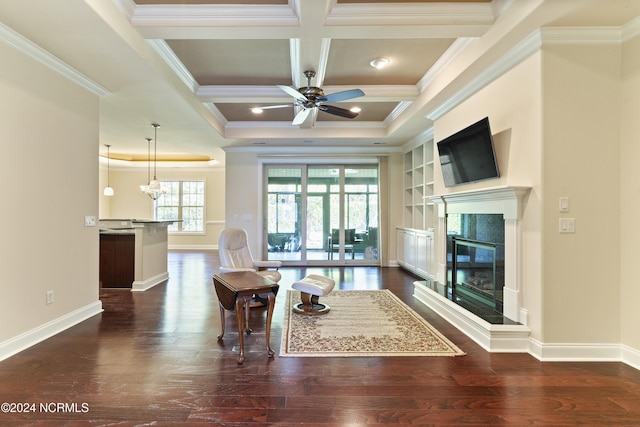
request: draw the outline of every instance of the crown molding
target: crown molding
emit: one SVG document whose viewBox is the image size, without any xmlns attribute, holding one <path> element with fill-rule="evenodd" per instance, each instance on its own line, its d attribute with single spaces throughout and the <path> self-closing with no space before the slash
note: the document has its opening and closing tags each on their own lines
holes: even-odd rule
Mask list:
<svg viewBox="0 0 640 427">
<path fill-rule="evenodd" d="M 202 104 L 222 126 L 226 127 L 229 123 L 226 118 L 213 103 L 207 102 L 206 102 Z"/>
<path fill-rule="evenodd" d="M 260 103 L 265 102 L 293 102 L 291 97 L 274 85 L 263 86 L 245 85 L 205 85 L 197 87 L 196 95 L 202 102 L 227 102 L 231 103 L 244 102 Z M 389 102 L 414 101 L 419 95 L 416 85 L 389 85 L 383 86 L 363 85 L 358 87 L 365 92 L 365 97 L 354 98 L 354 102 Z M 324 92 L 329 94 L 346 90 L 353 89 L 352 85 L 323 86 Z"/>
<path fill-rule="evenodd" d="M 392 122 L 398 118 L 413 102 L 414 101 L 400 101 L 396 106 L 389 114 L 385 119 L 384 122 L 385 126 L 390 126 Z"/>
<path fill-rule="evenodd" d="M 541 40 L 540 33 L 537 31 L 524 39 L 490 66 L 477 75 L 477 77 L 472 80 L 448 99 L 426 115 L 428 119 L 435 121 L 505 73 L 535 52 L 541 47 Z"/>
<path fill-rule="evenodd" d="M 218 169 L 224 166 L 217 160 L 213 159 L 209 160 L 166 160 L 162 161 L 158 160 L 156 163 L 156 169 L 172 169 L 176 168 L 185 169 L 209 169 L 214 168 Z M 108 163 L 105 156 L 100 155 L 98 161 L 99 167 L 105 169 L 109 167 L 111 171 L 138 169 L 148 169 L 149 165 L 148 160 L 140 161 L 118 159 L 114 158 L 110 158 Z"/>
<path fill-rule="evenodd" d="M 416 135 L 402 145 L 401 148 L 402 152 L 405 153 L 416 148 L 422 144 L 426 142 L 433 141 L 434 137 L 434 127 L 430 126 L 424 130 L 420 133 Z"/>
<path fill-rule="evenodd" d="M 222 147 L 222 151 L 230 153 L 259 153 L 259 157 L 263 158 L 284 159 L 300 159 L 301 162 L 311 162 L 312 158 L 320 159 L 324 162 L 329 161 L 334 162 L 341 157 L 351 157 L 355 155 L 354 161 L 363 162 L 369 162 L 366 157 L 376 157 L 388 155 L 395 152 L 401 152 L 400 147 L 391 147 L 387 146 L 375 147 L 347 147 L 325 146 L 291 146 L 283 145 L 279 146 L 271 145 L 260 145 L 256 146 L 232 146 Z"/>
<path fill-rule="evenodd" d="M 568 28 L 546 27 L 539 30 L 543 45 L 603 45 L 620 44 L 622 40 L 622 27 L 586 27 Z"/>
<path fill-rule="evenodd" d="M 542 28 L 533 32 L 500 58 L 447 100 L 425 116 L 431 120 L 436 120 L 501 76 L 544 46 L 565 45 L 585 45 L 589 46 L 606 45 L 617 45 L 622 43 L 624 39 L 640 33 L 640 20 L 635 20 L 623 28 L 619 27 L 591 27 L 569 28 Z"/>
<path fill-rule="evenodd" d="M 27 55 L 33 59 L 91 92 L 99 96 L 106 96 L 111 94 L 111 91 L 88 77 L 42 48 L 5 25 L 0 22 L 0 41 Z"/>
<path fill-rule="evenodd" d="M 622 42 L 626 42 L 636 37 L 640 36 L 640 17 L 638 17 L 626 24 L 622 28 Z"/>
<path fill-rule="evenodd" d="M 199 84 L 165 41 L 161 39 L 151 39 L 146 41 L 165 62 L 187 87 L 190 90 L 195 94 L 199 88 Z"/>
<path fill-rule="evenodd" d="M 296 26 L 300 24 L 299 19 L 292 5 L 238 5 L 229 4 L 225 5 L 140 5 L 136 6 L 131 17 L 131 21 L 134 26 L 201 26 L 206 25 L 229 26 L 265 25 L 272 26 Z"/>
<path fill-rule="evenodd" d="M 456 39 L 446 51 L 434 64 L 419 81 L 416 86 L 421 93 L 425 91 L 430 85 L 463 50 L 477 39 L 475 38 L 468 37 Z"/>
<path fill-rule="evenodd" d="M 112 0 L 116 7 L 130 19 L 133 15 L 134 11 L 137 6 L 134 0 Z"/>
<path fill-rule="evenodd" d="M 326 24 L 347 26 L 352 25 L 425 25 L 450 24 L 454 22 L 459 25 L 491 25 L 495 20 L 494 12 L 491 3 L 441 3 L 391 3 L 387 4 L 381 3 L 360 4 L 340 3 L 335 5 L 331 10 L 326 18 Z"/>
</svg>

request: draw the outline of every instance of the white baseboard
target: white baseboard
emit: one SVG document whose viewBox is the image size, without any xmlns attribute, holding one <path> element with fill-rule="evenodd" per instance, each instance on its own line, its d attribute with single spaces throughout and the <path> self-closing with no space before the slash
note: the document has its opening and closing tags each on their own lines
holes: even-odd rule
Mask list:
<svg viewBox="0 0 640 427">
<path fill-rule="evenodd" d="M 8 358 L 65 330 L 81 322 L 102 312 L 102 302 L 99 300 L 79 309 L 53 320 L 15 337 L 4 342 L 0 343 L 0 361 Z"/>
<path fill-rule="evenodd" d="M 636 369 L 640 371 L 640 350 L 635 349 L 622 344 L 622 358 L 623 362 Z"/>
<path fill-rule="evenodd" d="M 640 370 L 640 351 L 622 344 L 611 344 L 607 343 L 597 344 L 547 344 L 531 339 L 531 347 L 530 354 L 542 361 L 555 361 L 616 362 L 622 362 L 636 369 Z"/>
<path fill-rule="evenodd" d="M 132 286 L 131 292 L 138 292 L 145 291 L 169 279 L 169 275 L 167 271 L 143 281 L 133 281 Z"/>
<path fill-rule="evenodd" d="M 576 362 L 585 361 L 622 362 L 640 371 L 640 351 L 622 344 L 616 343 L 543 343 L 529 336 L 529 328 L 524 325 L 492 325 L 469 312 L 435 292 L 415 282 L 414 287 L 414 298 L 426 305 L 486 350 L 490 352 L 528 353 L 540 361 L 549 362 L 553 361 Z"/>
<path fill-rule="evenodd" d="M 530 337 L 530 354 L 542 361 L 622 361 L 621 348 L 620 344 L 576 343 L 543 343 Z"/>
</svg>

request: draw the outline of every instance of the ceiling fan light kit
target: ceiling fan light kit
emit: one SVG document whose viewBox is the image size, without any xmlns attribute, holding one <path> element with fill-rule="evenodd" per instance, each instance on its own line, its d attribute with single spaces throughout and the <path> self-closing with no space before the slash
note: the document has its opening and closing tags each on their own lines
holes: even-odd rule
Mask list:
<svg viewBox="0 0 640 427">
<path fill-rule="evenodd" d="M 317 74 L 312 70 L 308 70 L 304 72 L 307 79 L 307 86 L 296 89 L 289 86 L 281 85 L 276 86 L 294 98 L 294 104 L 267 106 L 260 109 L 269 109 L 289 107 L 301 107 L 302 109 L 296 115 L 293 120 L 292 125 L 300 125 L 304 123 L 311 114 L 314 109 L 341 117 L 352 119 L 358 116 L 358 112 L 354 112 L 343 108 L 324 104 L 331 102 L 338 102 L 360 97 L 365 95 L 363 91 L 359 89 L 348 90 L 325 95 L 323 90 L 318 87 L 311 86 L 311 79 Z"/>
</svg>

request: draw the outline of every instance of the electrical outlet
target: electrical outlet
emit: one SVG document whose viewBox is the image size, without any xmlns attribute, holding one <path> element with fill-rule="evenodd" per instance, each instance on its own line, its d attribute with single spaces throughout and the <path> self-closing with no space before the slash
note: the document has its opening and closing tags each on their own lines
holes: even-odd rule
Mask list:
<svg viewBox="0 0 640 427">
<path fill-rule="evenodd" d="M 55 299 L 54 292 L 53 290 L 50 290 L 46 292 L 46 304 L 49 305 L 54 303 Z"/>
<path fill-rule="evenodd" d="M 85 227 L 94 227 L 96 224 L 96 217 L 94 216 L 85 216 L 84 219 L 84 223 Z"/>
</svg>

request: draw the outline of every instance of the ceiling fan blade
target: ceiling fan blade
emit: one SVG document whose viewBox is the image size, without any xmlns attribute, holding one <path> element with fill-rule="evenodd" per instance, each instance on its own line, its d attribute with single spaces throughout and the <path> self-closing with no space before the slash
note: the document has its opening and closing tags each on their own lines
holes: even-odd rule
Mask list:
<svg viewBox="0 0 640 427">
<path fill-rule="evenodd" d="M 318 100 L 322 102 L 337 102 L 363 96 L 365 95 L 363 91 L 359 89 L 353 89 L 351 90 L 343 91 L 330 94 L 320 98 Z"/>
<path fill-rule="evenodd" d="M 292 125 L 300 125 L 306 120 L 309 115 L 311 111 L 311 109 L 304 109 L 298 113 L 294 118 Z"/>
<path fill-rule="evenodd" d="M 277 85 L 278 89 L 279 88 L 291 96 L 298 100 L 302 100 L 306 101 L 307 97 L 293 88 L 288 86 L 282 85 Z"/>
<path fill-rule="evenodd" d="M 297 105 L 295 104 L 288 104 L 284 105 L 275 105 L 269 106 L 257 107 L 263 110 L 269 109 L 273 109 L 289 107 L 294 107 Z"/>
<path fill-rule="evenodd" d="M 355 113 L 349 110 L 338 107 L 327 105 L 322 105 L 318 106 L 318 109 L 327 113 L 342 117 L 351 119 L 357 117 L 359 113 Z"/>
</svg>

